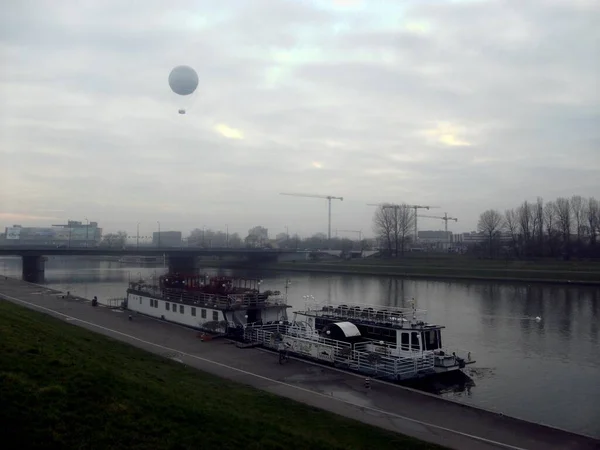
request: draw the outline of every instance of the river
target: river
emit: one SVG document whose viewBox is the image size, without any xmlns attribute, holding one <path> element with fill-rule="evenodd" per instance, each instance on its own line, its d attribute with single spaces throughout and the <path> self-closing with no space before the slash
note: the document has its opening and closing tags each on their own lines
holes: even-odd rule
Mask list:
<svg viewBox="0 0 600 450">
<path fill-rule="evenodd" d="M 465 370 L 475 384 L 445 390 L 440 395 L 502 413 L 600 438 L 600 287 L 589 287 L 481 282 L 453 282 L 403 279 L 360 275 L 337 275 L 294 273 L 242 273 L 238 275 L 252 276 L 263 278 L 262 289 L 284 290 L 286 279 L 290 279 L 289 301 L 296 310 L 304 305 L 304 296 L 313 295 L 317 301 L 336 303 L 366 303 L 409 307 L 411 298 L 415 299 L 418 308 L 428 310 L 427 321 L 447 326 L 443 336 L 445 343 L 471 352 L 476 363 Z M 124 297 L 129 279 L 149 278 L 163 273 L 163 267 L 127 267 L 117 262 L 51 258 L 46 264 L 46 285 L 88 298 Z M 20 258 L 0 258 L 0 269 L 5 275 L 20 277 Z"/>
</svg>

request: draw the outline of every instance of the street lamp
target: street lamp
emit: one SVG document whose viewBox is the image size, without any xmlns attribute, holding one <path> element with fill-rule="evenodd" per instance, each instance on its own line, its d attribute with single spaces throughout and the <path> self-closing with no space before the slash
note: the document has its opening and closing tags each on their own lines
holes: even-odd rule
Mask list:
<svg viewBox="0 0 600 450">
<path fill-rule="evenodd" d="M 158 226 L 158 230 L 157 247 L 161 248 L 160 247 L 160 240 L 161 234 L 160 223 L 161 222 L 157 221 Z"/>
<path fill-rule="evenodd" d="M 89 221 L 87 217 L 83 218 L 86 220 L 86 240 L 85 247 L 88 247 L 88 243 L 89 229 Z"/>
<path fill-rule="evenodd" d="M 137 223 L 137 227 L 136 242 L 136 247 L 139 248 L 139 227 L 140 223 Z"/>
<path fill-rule="evenodd" d="M 226 224 L 226 248 L 229 248 L 229 233 L 228 224 Z"/>
</svg>

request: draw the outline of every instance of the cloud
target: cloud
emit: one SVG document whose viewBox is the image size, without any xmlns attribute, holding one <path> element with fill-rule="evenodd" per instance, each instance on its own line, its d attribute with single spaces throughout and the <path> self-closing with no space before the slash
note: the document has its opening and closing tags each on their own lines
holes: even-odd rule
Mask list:
<svg viewBox="0 0 600 450">
<path fill-rule="evenodd" d="M 426 136 L 434 139 L 434 141 L 441 143 L 447 146 L 469 146 L 472 144 L 458 137 L 459 133 L 464 133 L 464 130 L 451 124 L 445 123 L 440 123 L 434 128 L 423 131 Z"/>
<path fill-rule="evenodd" d="M 138 222 L 187 229 L 200 225 L 236 228 L 242 232 L 259 223 L 277 231 L 292 223 L 304 234 L 324 230 L 325 209 L 279 198 L 278 191 L 289 190 L 344 196 L 345 201 L 335 206 L 333 219 L 348 229 L 370 229 L 371 211 L 365 202 L 398 201 L 442 205 L 467 231 L 475 227 L 478 212 L 491 207 L 502 209 L 540 195 L 549 199 L 558 195 L 597 195 L 597 174 L 600 169 L 600 92 L 597 88 L 600 7 L 597 1 L 525 0 L 516 9 L 511 1 L 409 1 L 403 2 L 253 0 L 248 2 L 189 0 L 167 3 L 157 0 L 146 0 L 143 8 L 126 2 L 21 1 L 5 3 L 0 20 L 0 93 L 3 103 L 0 119 L 0 211 L 36 217 L 40 208 L 63 210 L 61 220 L 89 217 L 109 229 L 130 228 Z M 179 63 L 194 66 L 200 77 L 199 89 L 189 98 L 180 98 L 168 90 L 167 73 Z M 11 225 L 16 219 L 0 216 L 0 225 Z M 184 106 L 185 117 L 176 113 Z"/>
<path fill-rule="evenodd" d="M 241 131 L 224 124 L 217 124 L 214 128 L 216 132 L 225 137 L 229 139 L 243 139 L 244 137 Z"/>
</svg>

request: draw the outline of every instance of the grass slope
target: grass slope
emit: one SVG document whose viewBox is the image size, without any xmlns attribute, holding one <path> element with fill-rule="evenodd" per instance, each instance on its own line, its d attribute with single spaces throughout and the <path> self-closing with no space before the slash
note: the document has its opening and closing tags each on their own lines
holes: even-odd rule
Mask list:
<svg viewBox="0 0 600 450">
<path fill-rule="evenodd" d="M 245 386 L 206 374 L 42 314 L 0 300 L 0 422 L 4 431 L 3 440 L 16 448 L 141 449 L 312 449 L 435 449 L 439 447 L 363 424 Z"/>
</svg>

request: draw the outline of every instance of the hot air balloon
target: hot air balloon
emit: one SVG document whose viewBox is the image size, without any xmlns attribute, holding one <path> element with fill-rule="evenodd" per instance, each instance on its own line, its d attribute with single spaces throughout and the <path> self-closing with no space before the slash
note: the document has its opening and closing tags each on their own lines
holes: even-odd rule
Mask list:
<svg viewBox="0 0 600 450">
<path fill-rule="evenodd" d="M 177 95 L 187 97 L 191 97 L 197 88 L 199 80 L 198 76 L 194 69 L 188 66 L 183 65 L 173 68 L 168 79 L 171 90 Z M 186 109 L 181 107 L 178 112 L 181 114 L 186 114 Z"/>
</svg>

